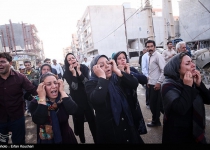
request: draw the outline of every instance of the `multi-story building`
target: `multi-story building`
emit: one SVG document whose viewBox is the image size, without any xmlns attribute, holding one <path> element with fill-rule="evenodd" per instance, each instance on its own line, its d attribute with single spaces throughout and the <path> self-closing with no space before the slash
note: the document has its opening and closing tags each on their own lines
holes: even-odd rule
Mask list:
<svg viewBox="0 0 210 150">
<path fill-rule="evenodd" d="M 10 24 L 0 25 L 0 36 L 2 48 L 1 51 L 4 52 L 10 52 L 13 57 L 13 67 L 17 70 L 21 64 L 22 66 L 25 60 L 29 60 L 31 61 L 33 66 L 36 67 L 36 63 L 45 58 L 44 54 L 43 45 L 42 41 L 40 39 L 37 35 L 38 31 L 35 25 L 31 24 L 21 23 L 23 24 L 17 23 L 11 23 L 10 19 Z"/>
<path fill-rule="evenodd" d="M 77 31 L 79 43 L 79 49 L 82 53 L 84 57 L 85 55 L 90 61 L 96 54 L 104 54 L 111 58 L 112 53 L 119 51 L 126 51 L 131 61 L 133 57 L 136 57 L 136 61 L 138 59 L 139 53 L 144 47 L 145 41 L 149 39 L 151 34 L 149 29 L 148 20 L 149 17 L 146 10 L 150 9 L 152 13 L 152 24 L 154 32 L 154 39 L 158 45 L 163 46 L 164 38 L 164 22 L 163 18 L 160 14 L 160 10 L 152 10 L 150 6 L 150 8 L 145 7 L 137 9 L 131 8 L 129 3 L 124 3 L 123 5 L 99 6 L 88 6 L 85 11 L 85 12 L 81 18 L 77 23 Z"/>
<path fill-rule="evenodd" d="M 69 47 L 63 48 L 63 58 L 65 58 L 68 53 L 72 53 L 72 49 L 70 45 Z"/>
<path fill-rule="evenodd" d="M 78 41 L 78 37 L 76 33 L 74 33 L 73 35 L 72 33 L 72 37 L 71 41 L 72 39 L 71 46 L 72 52 L 76 57 L 79 62 L 81 62 L 81 59 L 83 58 L 79 57 L 83 55 L 82 54 L 79 48 Z"/>
<path fill-rule="evenodd" d="M 180 32 L 180 36 L 183 40 L 187 42 L 190 47 L 194 50 L 203 48 L 210 47 L 210 5 L 209 0 L 181 0 L 179 3 L 179 19 L 180 25 L 179 23 Z"/>
</svg>

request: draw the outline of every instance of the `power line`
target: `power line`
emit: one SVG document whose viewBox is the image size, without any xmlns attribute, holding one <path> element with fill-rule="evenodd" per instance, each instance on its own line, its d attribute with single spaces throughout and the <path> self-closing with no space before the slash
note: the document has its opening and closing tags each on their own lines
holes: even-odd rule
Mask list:
<svg viewBox="0 0 210 150">
<path fill-rule="evenodd" d="M 210 29 L 209 27 L 208 29 L 204 31 L 199 34 L 194 38 L 192 40 L 196 39 L 196 38 Z"/>
<path fill-rule="evenodd" d="M 126 23 L 127 19 L 128 20 L 134 15 L 138 12 L 141 7 L 139 8 L 130 16 L 125 20 L 125 23 L 124 22 L 114 30 L 106 36 L 100 40 L 94 43 L 95 44 L 96 44 L 102 41 L 108 37 L 117 30 L 123 25 Z M 142 8 L 141 12 L 143 10 Z"/>
</svg>

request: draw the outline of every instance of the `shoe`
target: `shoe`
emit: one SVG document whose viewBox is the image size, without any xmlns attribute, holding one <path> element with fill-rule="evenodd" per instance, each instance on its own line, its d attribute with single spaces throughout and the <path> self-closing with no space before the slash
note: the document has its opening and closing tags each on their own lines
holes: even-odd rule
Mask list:
<svg viewBox="0 0 210 150">
<path fill-rule="evenodd" d="M 160 122 L 155 124 L 156 123 L 151 122 L 149 123 L 147 123 L 148 128 L 149 127 L 152 127 L 161 126 L 161 123 Z"/>
</svg>

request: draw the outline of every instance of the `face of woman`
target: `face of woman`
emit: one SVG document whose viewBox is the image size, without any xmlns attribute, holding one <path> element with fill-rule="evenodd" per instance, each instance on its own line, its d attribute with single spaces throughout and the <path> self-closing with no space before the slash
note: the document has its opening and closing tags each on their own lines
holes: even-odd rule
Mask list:
<svg viewBox="0 0 210 150">
<path fill-rule="evenodd" d="M 41 71 L 43 75 L 44 74 L 48 72 L 51 72 L 50 67 L 48 66 L 43 66 Z"/>
<path fill-rule="evenodd" d="M 117 58 L 117 65 L 125 65 L 126 63 L 126 58 L 124 54 L 122 52 Z"/>
<path fill-rule="evenodd" d="M 46 94 L 49 98 L 53 99 L 57 98 L 58 94 L 58 90 L 59 88 L 57 79 L 53 76 L 49 76 L 44 79 L 44 83 L 46 87 L 45 86 Z"/>
<path fill-rule="evenodd" d="M 192 60 L 189 56 L 185 55 L 182 59 L 180 66 L 180 71 L 179 69 L 181 79 L 183 79 L 184 76 L 187 71 L 190 71 L 192 75 L 193 76 L 197 75 L 195 74 L 196 66 L 195 65 L 192 61 Z"/>
<path fill-rule="evenodd" d="M 99 59 L 97 63 L 98 64 L 99 64 L 101 69 L 105 72 L 106 78 L 109 79 L 111 77 L 112 73 L 112 66 L 107 59 L 108 58 L 103 57 L 99 58 Z"/>
<path fill-rule="evenodd" d="M 75 66 L 77 62 L 76 58 L 75 57 L 75 56 L 70 54 L 70 55 L 67 56 L 67 60 L 69 64 Z"/>
</svg>

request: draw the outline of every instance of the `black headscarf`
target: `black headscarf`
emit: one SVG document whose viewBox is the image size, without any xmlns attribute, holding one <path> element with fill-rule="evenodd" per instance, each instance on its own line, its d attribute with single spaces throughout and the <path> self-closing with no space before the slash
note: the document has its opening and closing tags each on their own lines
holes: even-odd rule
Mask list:
<svg viewBox="0 0 210 150">
<path fill-rule="evenodd" d="M 117 64 L 117 58 L 122 52 L 125 56 L 126 60 L 127 63 L 127 56 L 126 52 L 122 51 L 118 51 L 120 52 L 115 53 L 113 58 Z"/>
<path fill-rule="evenodd" d="M 180 78 L 180 73 L 179 73 L 181 61 L 183 57 L 187 55 L 189 56 L 189 54 L 185 52 L 181 52 L 183 53 L 179 53 L 170 59 L 170 60 L 166 65 L 164 69 L 164 74 L 166 77 L 166 78 L 161 87 L 161 92 L 162 96 L 164 99 L 163 101 L 164 109 L 166 117 L 170 117 L 169 116 L 171 110 L 171 106 L 174 100 L 175 100 L 180 97 L 181 94 L 184 87 L 183 81 Z M 192 104 L 193 106 L 193 111 L 192 116 L 193 114 L 193 121 L 192 119 L 193 125 L 193 135 L 195 140 L 199 143 L 206 143 L 206 140 L 204 135 L 205 125 L 205 110 L 203 102 L 203 101 L 198 93 L 198 96 L 197 93 L 187 93 L 190 94 L 196 94 L 196 98 L 194 99 Z M 194 84 L 193 87 L 195 88 Z"/>
<path fill-rule="evenodd" d="M 110 100 L 111 104 L 112 112 L 116 125 L 119 125 L 120 119 L 120 118 L 122 111 L 123 111 L 128 118 L 129 124 L 129 125 L 133 126 L 133 118 L 127 101 L 122 90 L 118 84 L 118 78 L 116 74 L 114 73 L 112 73 L 112 75 L 109 80 L 109 86 L 108 91 L 109 89 Z M 98 78 L 93 71 L 93 66 L 97 64 L 98 60 L 102 57 L 104 57 L 108 60 L 109 60 L 107 56 L 105 55 L 98 55 L 92 60 L 90 65 L 91 69 L 91 75 L 90 80 L 98 81 Z"/>
<path fill-rule="evenodd" d="M 68 53 L 65 58 L 64 62 L 65 66 L 65 69 L 63 77 L 65 78 L 68 83 L 71 81 L 73 76 L 71 71 L 69 69 L 70 64 L 68 62 L 67 58 L 69 55 L 73 55 L 75 58 L 76 59 L 75 55 L 72 53 Z M 89 74 L 88 71 L 89 73 L 88 69 L 89 71 L 88 67 L 82 64 L 80 64 L 80 70 L 87 79 L 89 79 Z M 79 80 L 78 80 L 78 82 L 83 82 Z M 77 76 L 78 78 L 78 74 L 77 72 Z"/>
<path fill-rule="evenodd" d="M 50 72 L 52 72 L 52 68 L 51 65 L 50 65 L 46 63 L 42 64 L 42 66 L 40 68 L 40 75 L 42 75 L 42 69 L 44 66 L 48 66 L 50 68 Z"/>
</svg>

